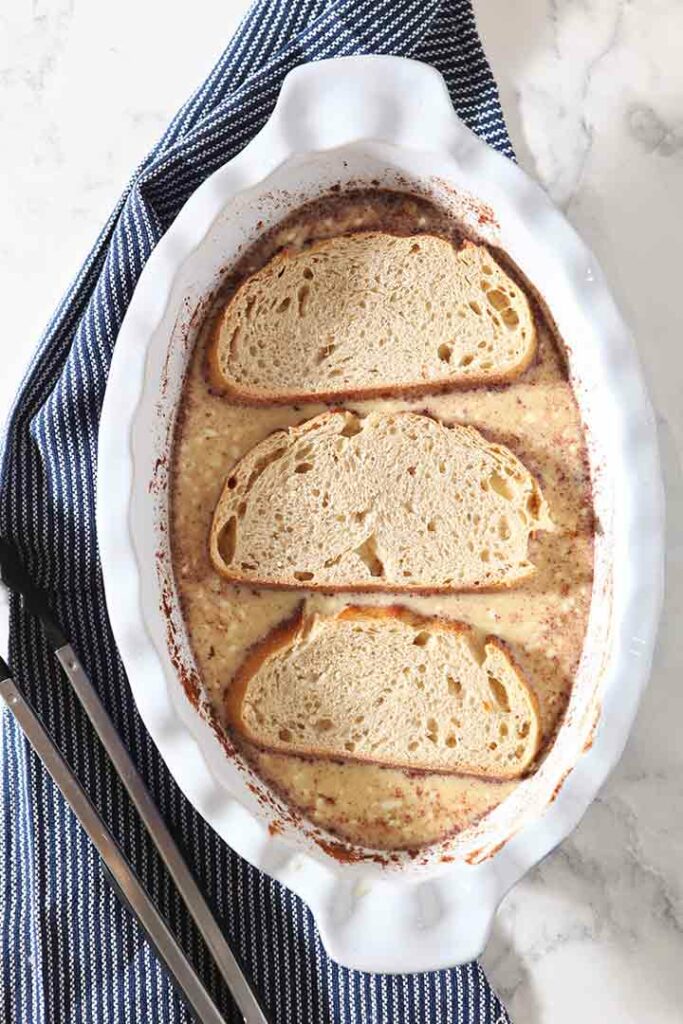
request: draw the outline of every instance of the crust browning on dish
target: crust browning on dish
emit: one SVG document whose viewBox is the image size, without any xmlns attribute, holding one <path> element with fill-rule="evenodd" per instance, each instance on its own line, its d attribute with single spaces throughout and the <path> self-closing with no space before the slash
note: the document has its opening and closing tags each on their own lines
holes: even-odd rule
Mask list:
<svg viewBox="0 0 683 1024">
<path fill-rule="evenodd" d="M 580 658 L 591 595 L 593 527 L 590 479 L 580 418 L 568 379 L 563 349 L 547 309 L 506 254 L 494 249 L 497 261 L 531 299 L 538 338 L 537 356 L 523 378 L 500 389 L 476 388 L 432 394 L 416 403 L 399 396 L 387 399 L 380 408 L 420 412 L 441 421 L 473 424 L 486 438 L 508 445 L 529 467 L 542 485 L 557 532 L 531 538 L 530 558 L 538 571 L 514 589 L 404 596 L 400 600 L 417 613 L 466 621 L 483 637 L 492 632 L 511 647 L 537 693 L 542 729 L 540 756 L 548 749 L 561 721 Z M 227 683 L 234 677 L 250 648 L 296 612 L 305 593 L 306 614 L 338 614 L 350 598 L 307 589 L 254 589 L 218 578 L 210 562 L 206 541 L 222 483 L 246 452 L 276 430 L 293 427 L 322 411 L 321 405 L 311 408 L 244 406 L 211 388 L 206 376 L 207 337 L 213 322 L 207 321 L 187 376 L 176 428 L 171 487 L 171 535 L 176 582 L 196 663 L 212 705 L 222 713 Z M 465 777 L 406 772 L 365 763 L 339 762 L 268 752 L 240 740 L 240 748 L 264 780 L 292 807 L 321 827 L 355 844 L 386 849 L 415 849 L 471 825 L 513 791 L 515 784 Z M 245 276 L 284 247 L 305 246 L 311 238 L 357 229 L 357 223 L 412 234 L 417 222 L 460 243 L 463 226 L 426 201 L 410 194 L 352 191 L 314 201 L 262 236 L 225 280 L 224 301 Z M 371 608 L 387 600 L 382 593 L 368 592 L 350 601 Z M 378 408 L 378 402 L 353 403 L 361 417 Z"/>
</svg>

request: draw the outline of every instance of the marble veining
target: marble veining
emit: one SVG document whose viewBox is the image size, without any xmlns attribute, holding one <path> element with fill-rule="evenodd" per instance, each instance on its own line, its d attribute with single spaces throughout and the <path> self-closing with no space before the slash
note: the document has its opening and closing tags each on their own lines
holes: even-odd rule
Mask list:
<svg viewBox="0 0 683 1024">
<path fill-rule="evenodd" d="M 683 201 L 683 4 L 674 0 L 474 0 L 479 27 L 498 82 L 513 142 L 522 166 L 539 180 L 593 248 L 634 331 L 657 414 L 668 499 L 667 597 L 652 679 L 621 763 L 572 836 L 508 894 L 497 920 L 483 963 L 517 1024 L 676 1024 L 683 1019 L 683 750 L 677 723 L 683 721 L 683 658 L 678 636 L 683 608 L 683 435 L 679 236 Z M 247 5 L 244 0 L 195 0 L 191 19 L 184 6 L 157 0 L 88 0 L 5 0 L 0 15 L 0 136 L 5 143 L 0 171 L 0 273 L 4 298 L 0 408 L 6 411 L 36 338 L 132 172 L 177 107 L 204 76 Z M 0 622 L 4 630 L 6 601 L 0 591 Z"/>
<path fill-rule="evenodd" d="M 595 251 L 634 332 L 656 410 L 667 493 L 667 594 L 652 679 L 622 761 L 577 830 L 505 899 L 483 962 L 516 1021 L 537 1024 L 614 1021 L 623 1024 L 673 1024 L 683 1019 L 683 754 L 676 724 L 683 712 L 682 658 L 675 630 L 683 612 L 683 484 L 682 480 L 683 422 L 680 400 L 683 371 L 676 277 L 680 269 L 679 228 L 683 206 L 683 70 L 676 56 L 683 42 L 683 8 L 668 0 L 637 3 L 626 0 L 526 0 L 516 7 L 515 19 L 503 19 L 493 0 L 477 4 L 480 27 L 498 80 L 513 140 L 522 165 L 539 179 Z"/>
<path fill-rule="evenodd" d="M 676 155 L 683 147 L 683 116 L 675 121 L 666 121 L 650 106 L 644 103 L 633 103 L 627 111 L 626 120 L 628 129 L 633 137 L 643 148 L 648 153 L 655 153 L 660 156 L 669 157 Z"/>
</svg>

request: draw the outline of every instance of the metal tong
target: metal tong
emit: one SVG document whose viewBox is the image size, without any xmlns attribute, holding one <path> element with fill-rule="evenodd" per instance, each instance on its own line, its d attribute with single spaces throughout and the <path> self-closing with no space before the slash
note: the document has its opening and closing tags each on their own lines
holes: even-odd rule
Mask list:
<svg viewBox="0 0 683 1024">
<path fill-rule="evenodd" d="M 13 544 L 0 537 L 0 579 L 9 589 L 22 596 L 25 607 L 40 620 L 57 659 L 89 718 L 188 909 L 244 1019 L 245 1024 L 271 1024 L 258 997 L 213 915 L 163 819 L 88 677 L 50 609 L 45 593 L 31 581 Z M 200 1024 L 225 1024 L 224 1019 L 193 967 L 116 843 L 114 838 L 28 702 L 17 687 L 5 662 L 0 658 L 0 692 L 35 750 L 100 854 L 110 883 L 140 923 L 184 998 Z"/>
</svg>

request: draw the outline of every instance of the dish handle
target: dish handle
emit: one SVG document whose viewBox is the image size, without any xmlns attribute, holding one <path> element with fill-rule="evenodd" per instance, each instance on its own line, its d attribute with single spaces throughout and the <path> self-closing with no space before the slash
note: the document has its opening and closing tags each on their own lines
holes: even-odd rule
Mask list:
<svg viewBox="0 0 683 1024">
<path fill-rule="evenodd" d="M 324 945 L 330 957 L 347 968 L 380 973 L 418 973 L 470 962 L 478 958 L 487 944 L 499 902 L 507 886 L 503 877 L 489 866 L 460 864 L 451 866 L 448 874 L 407 883 L 407 879 L 389 878 L 366 879 L 336 886 L 333 899 L 329 903 L 307 892 L 305 882 L 296 887 L 304 898 L 315 906 L 315 918 Z M 406 942 L 406 935 L 416 936 L 416 942 Z"/>
<path fill-rule="evenodd" d="M 344 57 L 301 65 L 287 75 L 274 111 L 261 134 L 268 135 L 269 148 L 281 141 L 283 151 L 305 153 L 312 150 L 331 149 L 359 140 L 385 141 L 421 151 L 448 150 L 455 156 L 464 147 L 477 146 L 476 138 L 455 114 L 444 79 L 434 68 L 419 61 L 389 56 Z"/>
</svg>

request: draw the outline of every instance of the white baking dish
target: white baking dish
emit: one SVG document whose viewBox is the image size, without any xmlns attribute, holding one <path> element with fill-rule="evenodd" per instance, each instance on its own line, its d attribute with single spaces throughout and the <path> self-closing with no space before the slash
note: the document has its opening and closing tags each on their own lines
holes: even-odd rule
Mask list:
<svg viewBox="0 0 683 1024">
<path fill-rule="evenodd" d="M 371 971 L 416 971 L 446 967 L 479 955 L 504 892 L 574 828 L 621 753 L 649 672 L 662 590 L 663 504 L 654 423 L 631 341 L 593 257 L 539 187 L 517 167 L 479 141 L 454 115 L 442 77 L 425 65 L 389 56 L 325 60 L 290 73 L 271 119 L 252 143 L 197 190 L 152 254 L 135 291 L 115 349 L 100 426 L 97 521 L 109 616 L 141 716 L 179 786 L 198 811 L 238 853 L 297 892 L 311 907 L 330 955 L 348 966 Z M 267 826 L 279 814 L 250 770 L 226 753 L 205 715 L 190 702 L 178 678 L 193 670 L 167 559 L 167 467 L 173 418 L 201 304 L 240 249 L 293 207 L 339 183 L 373 181 L 393 187 L 419 187 L 473 219 L 482 233 L 504 247 L 543 294 L 568 345 L 572 378 L 587 429 L 599 524 L 594 598 L 584 654 L 565 724 L 540 770 L 482 822 L 415 859 L 400 857 L 389 866 L 369 860 L 341 863 L 316 844 L 313 827 L 295 822 L 272 836 Z M 462 207 L 462 193 L 475 198 Z"/>
</svg>

